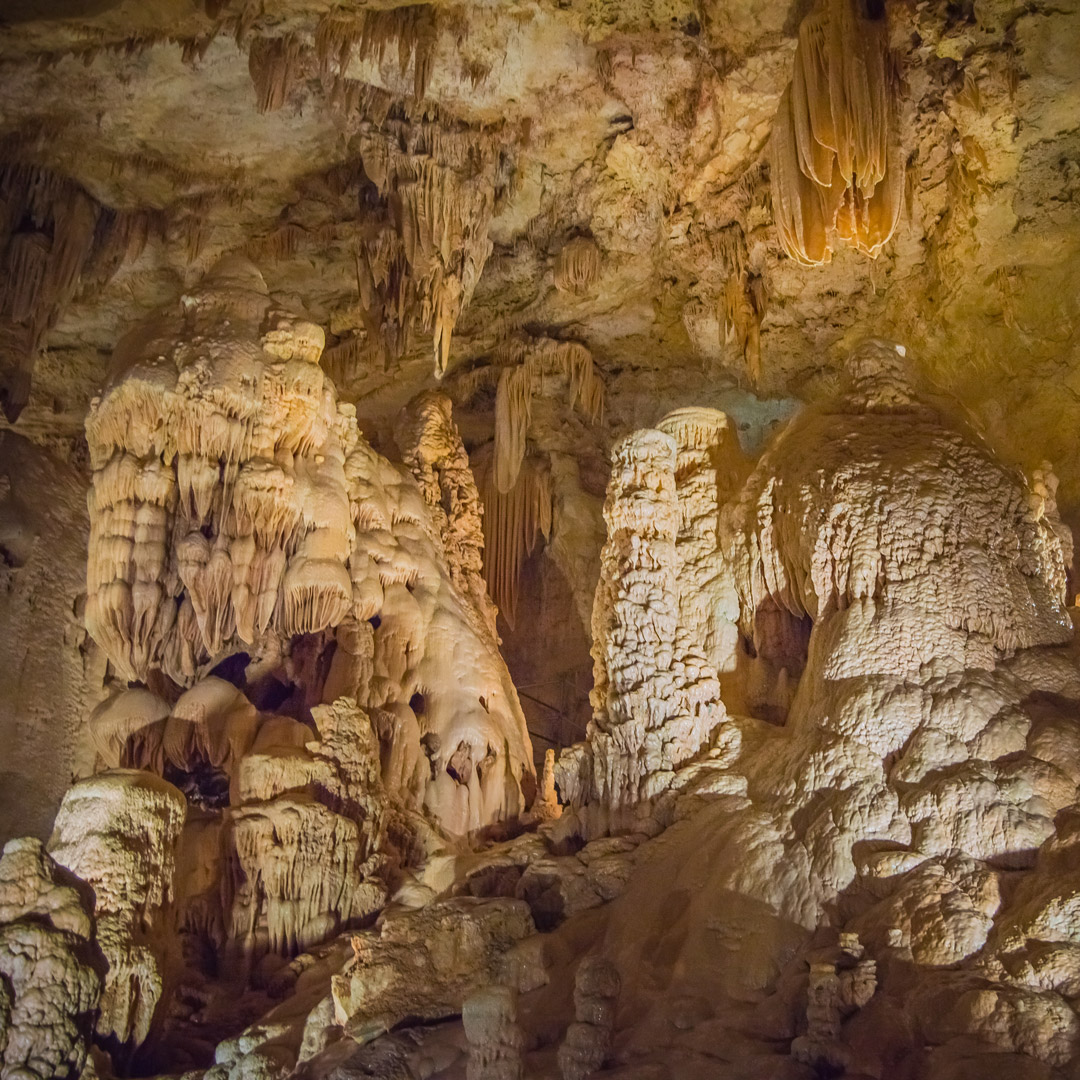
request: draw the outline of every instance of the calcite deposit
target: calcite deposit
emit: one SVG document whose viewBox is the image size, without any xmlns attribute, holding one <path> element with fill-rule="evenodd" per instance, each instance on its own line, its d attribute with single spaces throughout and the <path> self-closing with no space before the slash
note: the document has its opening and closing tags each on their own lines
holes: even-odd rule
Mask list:
<svg viewBox="0 0 1080 1080">
<path fill-rule="evenodd" d="M 1073 2 L 837 0 L 542 0 L 353 4 L 320 0 L 5 0 L 0 27 L 0 1080 L 554 1080 L 1076 1080 L 1080 1073 L 1080 304 L 1080 15 Z"/>
</svg>

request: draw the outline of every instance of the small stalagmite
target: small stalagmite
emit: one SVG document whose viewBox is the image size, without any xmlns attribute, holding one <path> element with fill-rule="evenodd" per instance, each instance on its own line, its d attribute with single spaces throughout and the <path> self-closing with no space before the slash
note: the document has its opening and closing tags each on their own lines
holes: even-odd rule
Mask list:
<svg viewBox="0 0 1080 1080">
<path fill-rule="evenodd" d="M 513 988 L 505 986 L 492 986 L 476 991 L 464 1000 L 462 1011 L 462 1020 L 469 1049 L 466 1080 L 523 1080 L 522 1052 L 524 1044 L 524 1034 L 517 1022 L 517 995 Z"/>
<path fill-rule="evenodd" d="M 42 1080 L 48 1077 L 79 1077 L 87 1061 L 106 962 L 94 940 L 90 891 L 47 854 L 39 840 L 24 838 L 8 841 L 0 859 L 0 1071 L 5 1076 Z"/>
<path fill-rule="evenodd" d="M 601 957 L 591 956 L 584 959 L 579 966 L 575 977 L 574 994 L 575 1022 L 568 1028 L 565 1039 L 558 1052 L 558 1063 L 562 1080 L 585 1080 L 604 1065 L 611 1051 L 616 1006 L 621 984 L 618 971 L 611 962 Z"/>
</svg>

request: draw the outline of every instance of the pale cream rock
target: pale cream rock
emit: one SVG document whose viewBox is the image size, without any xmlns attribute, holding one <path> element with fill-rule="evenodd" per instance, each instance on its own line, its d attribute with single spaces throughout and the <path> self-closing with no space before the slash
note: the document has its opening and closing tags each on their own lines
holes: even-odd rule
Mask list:
<svg viewBox="0 0 1080 1080">
<path fill-rule="evenodd" d="M 565 799 L 616 826 L 627 810 L 660 794 L 673 783 L 674 770 L 701 749 L 727 715 L 720 697 L 718 667 L 732 667 L 738 599 L 717 551 L 716 525 L 719 485 L 736 482 L 742 458 L 723 414 L 685 411 L 663 421 L 679 440 L 661 430 L 637 432 L 613 449 L 613 468 L 604 513 L 608 528 L 593 611 L 594 715 L 585 747 L 562 754 L 557 778 Z M 725 595 L 729 617 L 725 628 Z"/>
<path fill-rule="evenodd" d="M 82 1074 L 94 1028 L 105 962 L 92 937 L 90 892 L 47 855 L 38 839 L 9 840 L 0 859 L 0 1071 L 4 1076 L 28 1078 L 77 1077 Z"/>
<path fill-rule="evenodd" d="M 383 746 L 384 784 L 405 805 L 431 812 L 445 831 L 459 836 L 524 812 L 535 790 L 531 745 L 515 689 L 488 627 L 467 595 L 453 585 L 437 530 L 432 525 L 427 504 L 415 481 L 382 458 L 361 439 L 345 463 L 357 540 L 351 562 L 355 625 L 368 624 L 372 642 L 370 678 L 362 662 L 332 670 L 335 692 L 358 701 L 389 739 Z"/>
<path fill-rule="evenodd" d="M 176 849 L 188 807 L 183 796 L 174 786 L 149 773 L 132 770 L 112 770 L 77 783 L 68 792 L 57 815 L 48 849 L 56 861 L 93 887 L 96 937 L 108 962 L 96 1031 L 103 1037 L 113 1036 L 127 1051 L 138 1047 L 149 1035 L 163 993 L 169 930 L 168 912 L 174 898 L 173 879 Z"/>
<path fill-rule="evenodd" d="M 465 999 L 473 991 L 500 981 L 505 954 L 518 942 L 535 932 L 526 904 L 515 899 L 480 900 L 461 898 L 432 904 L 417 912 L 384 916 L 379 931 L 356 937 L 356 958 L 351 970 L 331 979 L 336 1018 L 350 1036 L 362 1042 L 392 1028 L 405 1015 L 431 1019 L 459 1014 Z"/>
<path fill-rule="evenodd" d="M 237 257 L 223 261 L 179 304 L 136 328 L 116 347 L 111 381 L 86 420 L 93 468 L 86 624 L 120 670 L 135 678 L 158 666 L 186 685 L 233 640 L 252 646 L 273 630 L 287 637 L 336 625 L 348 611 L 351 593 L 345 562 L 350 548 L 350 514 L 344 484 L 345 440 L 355 437 L 317 363 L 322 345 L 322 330 L 274 311 L 261 275 L 250 263 Z M 264 339 L 259 330 L 269 318 L 277 327 Z"/>
<path fill-rule="evenodd" d="M 589 956 L 582 960 L 575 975 L 574 988 L 575 1022 L 570 1025 L 558 1053 L 558 1063 L 562 1080 L 583 1080 L 602 1067 L 610 1054 L 617 1001 L 621 986 L 621 982 L 618 971 L 610 961 L 598 956 Z"/>
</svg>

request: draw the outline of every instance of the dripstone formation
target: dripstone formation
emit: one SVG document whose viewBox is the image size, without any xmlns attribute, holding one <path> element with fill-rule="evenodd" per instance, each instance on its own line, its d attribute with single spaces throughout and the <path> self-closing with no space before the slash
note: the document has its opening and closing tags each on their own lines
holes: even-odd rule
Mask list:
<svg viewBox="0 0 1080 1080">
<path fill-rule="evenodd" d="M 1059 5 L 823 0 L 808 6 L 694 0 L 352 5 L 293 0 L 65 4 L 10 0 L 0 20 L 0 662 L 0 1080 L 824 1080 L 1076 1080 L 1080 1075 L 1080 404 L 1080 13 Z"/>
</svg>

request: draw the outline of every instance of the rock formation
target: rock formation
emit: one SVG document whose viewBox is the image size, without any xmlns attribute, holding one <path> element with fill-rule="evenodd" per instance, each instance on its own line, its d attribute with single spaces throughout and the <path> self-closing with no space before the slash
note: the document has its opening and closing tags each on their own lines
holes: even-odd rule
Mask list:
<svg viewBox="0 0 1080 1080">
<path fill-rule="evenodd" d="M 66 795 L 57 816 L 49 848 L 52 857 L 93 889 L 95 934 L 108 965 L 102 988 L 97 1033 L 110 1046 L 126 1052 L 145 1042 L 165 986 L 166 910 L 172 901 L 176 848 L 187 812 L 184 798 L 174 786 L 146 773 L 130 770 L 109 771 L 73 786 Z"/>
<path fill-rule="evenodd" d="M 523 1074 L 521 1058 L 523 1036 L 516 1017 L 516 989 L 503 986 L 493 986 L 477 991 L 465 1000 L 462 1010 L 462 1022 L 469 1045 L 468 1080 L 521 1080 Z"/>
<path fill-rule="evenodd" d="M 585 746 L 565 751 L 560 762 L 560 786 L 569 802 L 590 804 L 613 817 L 662 793 L 671 784 L 676 769 L 703 748 L 726 717 L 717 673 L 731 651 L 731 641 L 724 642 L 724 583 L 719 580 L 715 529 L 721 480 L 739 463 L 722 460 L 733 449 L 724 416 L 674 414 L 663 422 L 680 440 L 662 430 L 644 430 L 627 437 L 614 448 L 612 474 L 604 509 L 608 530 L 593 612 L 594 717 Z"/>
<path fill-rule="evenodd" d="M 84 885 L 67 874 L 44 851 L 39 840 L 9 840 L 0 859 L 0 1058 L 4 1075 L 34 1077 L 80 1077 L 83 1072 L 92 1035 L 105 963 L 93 940 L 93 923 Z"/>
<path fill-rule="evenodd" d="M 206 0 L 196 3 L 6 0 L 0 23 L 0 842 L 0 1079 L 381 1080 L 821 1080 L 1073 1080 L 1080 1075 L 1080 584 L 1074 535 L 1080 524 L 1080 13 L 1068 4 L 542 0 L 523 4 Z"/>
<path fill-rule="evenodd" d="M 610 1055 L 615 1008 L 620 987 L 619 974 L 610 962 L 598 957 L 587 957 L 582 961 L 575 976 L 574 993 L 575 1022 L 569 1027 L 558 1055 L 559 1068 L 563 1080 L 584 1080 L 602 1067 Z"/>
</svg>

